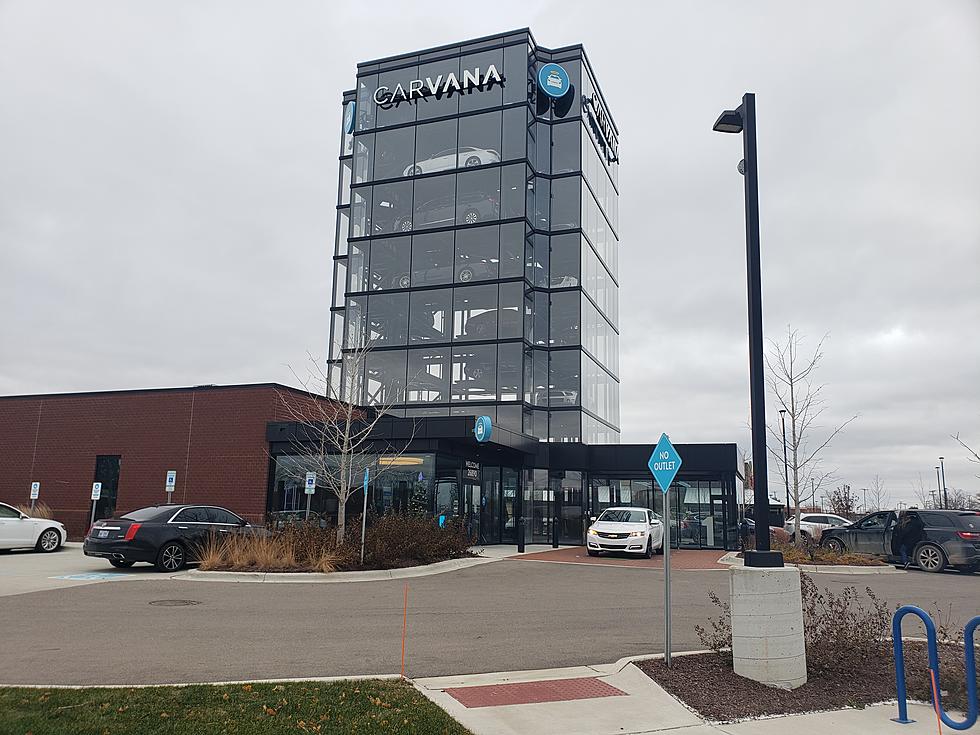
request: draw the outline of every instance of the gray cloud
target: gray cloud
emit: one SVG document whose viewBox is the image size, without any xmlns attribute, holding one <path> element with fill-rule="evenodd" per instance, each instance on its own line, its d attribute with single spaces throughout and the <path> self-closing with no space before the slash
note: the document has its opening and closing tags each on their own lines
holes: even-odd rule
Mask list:
<svg viewBox="0 0 980 735">
<path fill-rule="evenodd" d="M 829 332 L 822 376 L 828 401 L 826 426 L 862 414 L 829 449 L 826 462 L 857 489 L 881 473 L 895 499 L 908 499 L 920 471 L 928 487 L 937 456 L 946 455 L 948 484 L 980 490 L 977 472 L 947 436 L 956 430 L 980 445 L 980 338 L 980 145 L 973 129 L 980 113 L 980 7 L 973 2 L 757 3 L 500 3 L 479 18 L 448 3 L 206 3 L 22 2 L 0 4 L 0 309 L 0 393 L 12 393 L 291 379 L 285 364 L 301 365 L 306 350 L 325 351 L 341 92 L 353 86 L 356 61 L 529 25 L 544 46 L 585 43 L 622 134 L 621 267 L 623 441 L 651 441 L 665 429 L 679 441 L 737 441 L 747 447 L 748 402 L 742 202 L 738 139 L 709 131 L 715 116 L 748 89 L 758 94 L 766 334 L 778 338 L 790 322 L 814 340 Z"/>
</svg>

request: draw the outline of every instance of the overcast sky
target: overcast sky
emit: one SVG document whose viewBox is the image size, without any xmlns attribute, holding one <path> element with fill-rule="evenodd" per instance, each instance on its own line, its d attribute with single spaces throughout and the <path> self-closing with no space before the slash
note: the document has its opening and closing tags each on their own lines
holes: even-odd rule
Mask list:
<svg viewBox="0 0 980 735">
<path fill-rule="evenodd" d="M 860 413 L 826 452 L 827 467 L 857 490 L 881 474 L 894 500 L 912 500 L 913 483 L 934 487 L 937 457 L 946 456 L 947 485 L 980 491 L 979 470 L 948 436 L 958 431 L 976 447 L 980 440 L 980 6 L 975 0 L 845 2 L 502 2 L 470 7 L 457 3 L 172 1 L 167 3 L 0 0 L 0 394 L 268 381 L 293 382 L 287 364 L 302 366 L 306 350 L 326 352 L 341 91 L 354 88 L 356 62 L 527 26 L 544 47 L 584 43 L 621 133 L 621 292 L 623 442 L 653 441 L 666 430 L 676 442 L 733 441 L 749 446 L 743 204 L 739 138 L 710 132 L 716 115 L 749 91 L 757 93 L 765 328 L 768 337 L 781 338 L 790 323 L 814 342 L 829 333 L 820 375 L 827 401 L 824 428 Z"/>
</svg>

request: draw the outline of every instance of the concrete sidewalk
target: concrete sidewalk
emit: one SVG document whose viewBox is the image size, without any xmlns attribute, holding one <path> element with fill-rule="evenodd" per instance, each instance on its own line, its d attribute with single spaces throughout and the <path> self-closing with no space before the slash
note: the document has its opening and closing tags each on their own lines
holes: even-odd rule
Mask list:
<svg viewBox="0 0 980 735">
<path fill-rule="evenodd" d="M 902 726 L 890 720 L 898 714 L 896 704 L 879 705 L 860 710 L 848 710 L 788 716 L 726 724 L 709 722 L 689 710 L 631 663 L 622 662 L 617 665 L 418 679 L 414 683 L 425 696 L 440 706 L 476 735 L 522 735 L 557 732 L 566 735 L 621 735 L 669 732 L 679 735 L 784 735 L 788 732 L 798 735 L 874 735 L 923 735 L 936 732 L 936 713 L 927 705 L 909 705 L 909 715 L 916 723 Z"/>
</svg>

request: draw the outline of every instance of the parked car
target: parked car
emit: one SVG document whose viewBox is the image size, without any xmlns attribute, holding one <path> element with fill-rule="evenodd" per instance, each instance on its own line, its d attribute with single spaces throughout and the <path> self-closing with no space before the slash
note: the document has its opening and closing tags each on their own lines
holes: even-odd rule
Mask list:
<svg viewBox="0 0 980 735">
<path fill-rule="evenodd" d="M 263 527 L 254 527 L 234 513 L 222 507 L 201 505 L 160 505 L 139 509 L 114 518 L 99 520 L 93 525 L 84 541 L 83 551 L 86 556 L 106 558 L 113 567 L 128 568 L 136 562 L 146 562 L 154 565 L 158 571 L 175 572 L 183 568 L 187 563 L 195 561 L 202 545 L 211 534 L 246 533 L 266 534 Z"/>
<path fill-rule="evenodd" d="M 920 539 L 911 551 L 911 562 L 924 571 L 938 572 L 948 567 L 971 573 L 980 570 L 980 511 L 921 509 L 902 511 L 921 520 L 923 527 Z M 895 511 L 877 511 L 845 526 L 824 530 L 821 544 L 842 553 L 848 551 L 868 554 L 895 562 L 897 558 L 892 554 L 891 543 L 892 533 L 900 515 Z"/>
<path fill-rule="evenodd" d="M 851 521 L 838 515 L 819 513 L 802 513 L 800 526 L 802 536 L 816 541 L 820 540 L 825 529 L 849 525 Z M 790 516 L 784 526 L 784 530 L 789 534 L 791 539 L 795 539 L 795 516 Z"/>
<path fill-rule="evenodd" d="M 410 165 L 404 169 L 403 175 L 408 176 L 450 169 L 457 167 L 471 167 L 499 162 L 501 157 L 496 150 L 465 146 L 458 149 L 451 148 L 438 152 L 426 159 Z"/>
<path fill-rule="evenodd" d="M 40 552 L 52 552 L 60 548 L 67 539 L 67 530 L 63 524 L 55 520 L 33 517 L 5 503 L 0 503 L 0 549 L 33 548 Z"/>
<path fill-rule="evenodd" d="M 396 219 L 392 229 L 396 231 L 407 232 L 427 226 L 440 226 L 456 224 L 474 224 L 481 221 L 497 219 L 499 215 L 499 201 L 494 197 L 477 192 L 468 192 L 459 195 L 454 201 L 454 196 L 442 196 L 417 205 L 415 213 L 415 220 L 409 215 Z"/>
<path fill-rule="evenodd" d="M 663 554 L 664 529 L 662 521 L 659 516 L 649 509 L 636 507 L 612 507 L 603 511 L 598 518 L 593 518 L 587 533 L 587 551 L 590 556 L 597 556 L 603 551 L 615 551 L 642 554 L 649 559 L 654 553 Z"/>
</svg>

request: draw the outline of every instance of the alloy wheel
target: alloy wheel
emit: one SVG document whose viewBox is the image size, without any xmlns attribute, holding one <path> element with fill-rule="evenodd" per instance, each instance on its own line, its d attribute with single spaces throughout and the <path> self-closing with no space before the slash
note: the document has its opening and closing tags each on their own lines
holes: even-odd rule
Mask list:
<svg viewBox="0 0 980 735">
<path fill-rule="evenodd" d="M 919 567 L 926 571 L 935 571 L 941 568 L 943 562 L 941 553 L 937 548 L 930 546 L 925 546 L 918 552 L 918 563 Z"/>
<path fill-rule="evenodd" d="M 183 565 L 183 552 L 180 546 L 174 545 L 170 545 L 165 547 L 162 553 L 162 566 L 169 571 L 176 571 Z"/>
<path fill-rule="evenodd" d="M 465 167 L 470 167 L 479 166 L 481 162 L 480 158 L 476 156 L 472 156 L 467 158 L 465 162 Z"/>
<path fill-rule="evenodd" d="M 58 547 L 59 539 L 60 541 L 59 535 L 55 530 L 46 530 L 41 537 L 41 546 L 44 551 L 49 552 L 53 551 Z"/>
<path fill-rule="evenodd" d="M 464 216 L 464 222 L 467 224 L 474 224 L 479 221 L 479 215 L 475 210 L 471 210 L 466 212 Z"/>
</svg>

